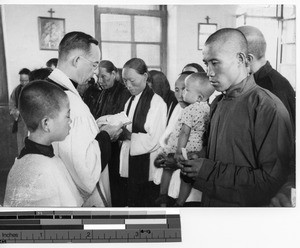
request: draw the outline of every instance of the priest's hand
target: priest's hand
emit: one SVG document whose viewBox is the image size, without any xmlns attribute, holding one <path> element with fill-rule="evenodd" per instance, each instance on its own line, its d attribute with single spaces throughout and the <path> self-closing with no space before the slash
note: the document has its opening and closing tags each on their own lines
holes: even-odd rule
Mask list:
<svg viewBox="0 0 300 248">
<path fill-rule="evenodd" d="M 107 125 L 108 123 L 108 118 L 112 115 L 107 115 L 99 117 L 96 121 L 97 124 L 99 129 L 104 125 Z"/>
<path fill-rule="evenodd" d="M 100 131 L 105 131 L 109 134 L 110 138 L 112 141 L 116 141 L 119 137 L 123 130 L 122 129 L 123 124 L 121 123 L 117 125 L 104 125 L 100 127 Z"/>
</svg>

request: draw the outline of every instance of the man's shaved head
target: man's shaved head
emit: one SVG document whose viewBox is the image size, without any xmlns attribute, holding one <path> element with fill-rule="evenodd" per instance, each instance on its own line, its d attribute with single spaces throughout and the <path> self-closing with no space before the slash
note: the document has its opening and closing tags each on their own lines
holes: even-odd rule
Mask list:
<svg viewBox="0 0 300 248">
<path fill-rule="evenodd" d="M 232 28 L 225 28 L 221 29 L 216 31 L 216 32 L 209 36 L 204 45 L 208 45 L 212 43 L 217 43 L 221 45 L 222 46 L 226 46 L 226 49 L 231 49 L 231 51 L 241 52 L 245 54 L 246 56 L 248 53 L 248 46 L 247 41 L 245 37 L 242 32 L 236 29 Z"/>
<path fill-rule="evenodd" d="M 207 68 L 207 73 L 210 81 L 217 91 L 223 92 L 227 90 L 234 85 L 239 83 L 246 78 L 248 74 L 247 61 L 248 50 L 247 49 L 247 41 L 243 33 L 236 29 L 232 28 L 224 28 L 218 30 L 214 33 L 208 37 L 203 50 L 203 61 Z"/>
<path fill-rule="evenodd" d="M 248 53 L 253 55 L 258 60 L 265 56 L 266 48 L 266 42 L 264 37 L 261 31 L 255 27 L 251 26 L 243 26 L 236 28 L 243 33 L 247 40 L 248 46 Z"/>
</svg>

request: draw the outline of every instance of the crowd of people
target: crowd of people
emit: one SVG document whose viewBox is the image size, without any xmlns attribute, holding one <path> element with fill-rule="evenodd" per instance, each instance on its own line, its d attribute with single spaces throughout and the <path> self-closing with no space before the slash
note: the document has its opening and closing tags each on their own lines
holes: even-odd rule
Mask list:
<svg viewBox="0 0 300 248">
<path fill-rule="evenodd" d="M 291 206 L 291 189 L 295 187 L 295 92 L 288 81 L 278 72 L 272 68 L 265 56 L 266 44 L 263 34 L 256 28 L 249 26 L 236 28 L 223 28 L 210 35 L 204 45 L 203 58 L 206 71 L 197 63 L 187 64 L 179 73 L 173 92 L 165 73 L 155 70 L 150 71 L 142 58 L 131 58 L 119 69 L 109 60 L 100 60 L 101 52 L 96 39 L 82 32 L 68 32 L 60 42 L 57 61 L 51 59 L 46 63 L 47 67 L 30 72 L 26 67 L 20 71 L 20 84 L 11 95 L 11 114 L 15 123 L 13 132 L 22 132 L 18 137 L 19 153 L 8 175 L 4 206 L 85 207 L 233 207 Z"/>
</svg>

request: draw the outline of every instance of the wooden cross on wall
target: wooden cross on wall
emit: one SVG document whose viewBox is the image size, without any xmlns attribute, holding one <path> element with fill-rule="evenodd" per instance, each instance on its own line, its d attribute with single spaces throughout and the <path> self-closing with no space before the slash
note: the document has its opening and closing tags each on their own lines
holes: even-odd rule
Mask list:
<svg viewBox="0 0 300 248">
<path fill-rule="evenodd" d="M 208 25 L 210 19 L 212 19 L 208 16 L 204 19 L 206 19 Z"/>
<path fill-rule="evenodd" d="M 50 18 L 53 18 L 53 13 L 55 13 L 54 9 L 53 11 L 52 8 L 48 11 L 50 14 Z"/>
</svg>

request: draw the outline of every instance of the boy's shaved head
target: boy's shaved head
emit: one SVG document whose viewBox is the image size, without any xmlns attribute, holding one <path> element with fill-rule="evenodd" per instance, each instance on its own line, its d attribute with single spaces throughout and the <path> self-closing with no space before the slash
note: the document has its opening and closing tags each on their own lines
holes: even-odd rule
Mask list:
<svg viewBox="0 0 300 248">
<path fill-rule="evenodd" d="M 199 73 L 194 73 L 190 75 L 185 79 L 186 83 L 194 84 L 196 87 L 197 93 L 201 93 L 205 98 L 211 96 L 212 94 L 215 90 L 213 86 L 212 86 L 206 73 L 202 72 L 197 72 Z"/>
<path fill-rule="evenodd" d="M 209 36 L 204 45 L 208 45 L 212 43 L 216 43 L 221 44 L 219 45 L 227 48 L 225 49 L 229 49 L 233 52 L 243 52 L 246 56 L 248 53 L 248 47 L 246 38 L 241 31 L 238 30 L 233 28 L 225 28 L 221 29 L 216 31 L 216 32 Z"/>
<path fill-rule="evenodd" d="M 265 56 L 266 48 L 266 42 L 264 36 L 260 30 L 255 27 L 251 26 L 243 26 L 236 28 L 243 33 L 247 40 L 248 46 L 248 53 L 253 55 L 254 56 L 258 59 L 260 59 Z"/>
<path fill-rule="evenodd" d="M 20 94 L 19 101 L 19 107 L 20 113 L 29 131 L 34 132 L 38 127 L 40 122 L 43 118 L 47 116 L 51 118 L 56 117 L 61 107 L 61 103 L 68 100 L 66 93 L 61 89 L 57 86 L 49 82 L 42 80 L 37 80 L 29 83 L 23 88 Z"/>
</svg>

